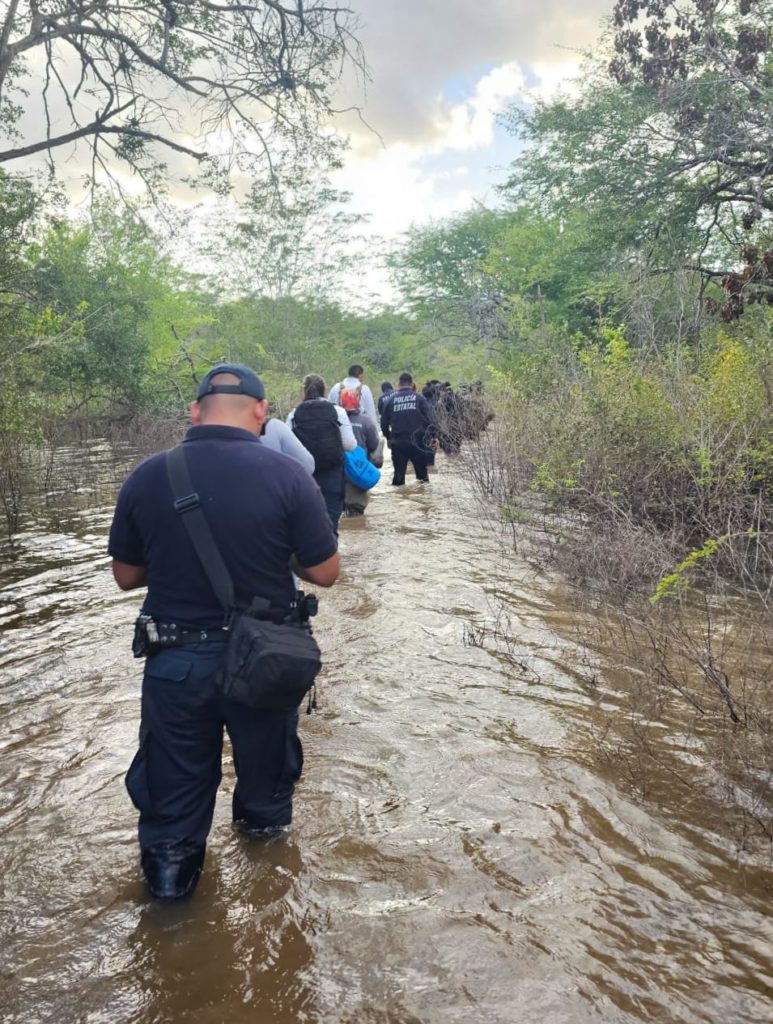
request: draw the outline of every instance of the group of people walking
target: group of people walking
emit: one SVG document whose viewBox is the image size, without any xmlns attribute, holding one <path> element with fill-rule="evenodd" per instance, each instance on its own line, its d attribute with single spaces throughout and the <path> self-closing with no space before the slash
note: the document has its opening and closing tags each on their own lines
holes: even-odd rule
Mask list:
<svg viewBox="0 0 773 1024">
<path fill-rule="evenodd" d="M 401 373 L 396 389 L 390 382 L 383 382 L 377 406 L 370 388 L 364 382 L 364 368 L 353 363 L 344 379 L 327 391 L 325 381 L 318 374 L 308 374 L 303 380 L 303 400 L 290 412 L 284 425 L 279 420 L 268 420 L 260 438 L 265 444 L 293 457 L 308 469 L 320 488 L 333 529 L 337 532 L 340 517 L 363 515 L 369 499 L 368 491 L 349 478 L 345 468 L 345 454 L 359 446 L 373 465 L 381 469 L 385 443 L 391 449 L 393 466 L 392 485 L 404 485 L 408 463 L 412 464 L 417 481 L 428 483 L 428 467 L 432 465 L 441 438 L 435 397 L 418 392 L 411 373 Z"/>
<path fill-rule="evenodd" d="M 402 486 L 410 462 L 419 481 L 426 482 L 435 451 L 449 443 L 441 411 L 448 389 L 419 393 L 409 373 L 401 373 L 396 389 L 384 382 L 377 408 L 358 364 L 327 394 L 324 379 L 313 373 L 303 379 L 303 399 L 285 420 L 269 419 L 264 383 L 247 367 L 226 363 L 207 372 L 191 405 L 191 427 L 180 447 L 149 457 L 130 473 L 119 492 L 108 545 L 114 579 L 123 591 L 148 587 L 135 626 L 134 655 L 145 658 L 138 748 L 125 780 L 137 812 L 142 871 L 152 896 L 176 900 L 193 892 L 201 872 L 220 779 L 224 729 L 231 739 L 236 780 L 231 806 L 234 825 L 249 837 L 266 840 L 290 825 L 294 787 L 302 771 L 303 754 L 298 732 L 297 700 L 288 704 L 279 683 L 288 665 L 319 668 L 307 617 L 314 614 L 311 598 L 296 589 L 301 581 L 326 589 L 335 583 L 341 570 L 336 533 L 341 513 L 363 513 L 368 491 L 344 478 L 344 453 L 360 449 L 377 465 L 386 442 L 392 450 L 393 485 Z M 253 624 L 238 632 L 246 618 Z"/>
</svg>

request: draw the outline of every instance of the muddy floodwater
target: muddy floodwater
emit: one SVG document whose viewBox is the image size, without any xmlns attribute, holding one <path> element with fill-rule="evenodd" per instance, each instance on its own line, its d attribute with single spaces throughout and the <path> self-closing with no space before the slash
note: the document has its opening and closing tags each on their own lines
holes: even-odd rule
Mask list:
<svg viewBox="0 0 773 1024">
<path fill-rule="evenodd" d="M 711 817 L 637 801 L 588 755 L 594 729 L 618 705 L 612 684 L 590 686 L 567 639 L 572 608 L 557 581 L 539 578 L 502 549 L 471 504 L 462 475 L 445 462 L 429 486 L 379 487 L 365 519 L 342 523 L 343 580 L 322 598 L 316 631 L 326 658 L 318 713 L 301 721 L 306 763 L 289 835 L 260 844 L 243 839 L 229 825 L 231 770 L 227 764 L 201 884 L 190 902 L 170 907 L 147 899 L 139 875 L 134 813 L 122 780 L 136 745 L 141 667 L 128 650 L 138 598 L 115 590 L 104 553 L 116 484 L 131 458 L 118 465 L 107 445 L 59 452 L 60 466 L 90 466 L 103 483 L 81 486 L 77 472 L 54 474 L 60 490 L 27 509 L 16 537 L 0 549 L 0 1018 L 5 1024 L 138 1022 L 380 1024 L 639 1024 L 762 1024 L 773 1021 L 773 874 L 764 863 L 745 863 Z M 503 601 L 525 659 L 521 671 L 495 647 L 470 645 L 470 630 L 492 620 Z"/>
</svg>

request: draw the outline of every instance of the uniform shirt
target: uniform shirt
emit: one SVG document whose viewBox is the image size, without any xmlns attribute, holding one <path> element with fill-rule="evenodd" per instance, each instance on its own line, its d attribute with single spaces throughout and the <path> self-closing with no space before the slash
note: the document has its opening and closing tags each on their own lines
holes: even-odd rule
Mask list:
<svg viewBox="0 0 773 1024">
<path fill-rule="evenodd" d="M 260 443 L 271 449 L 289 456 L 301 464 L 310 474 L 314 474 L 315 466 L 314 457 L 284 422 L 278 419 L 267 420 L 262 433 L 259 438 Z"/>
<path fill-rule="evenodd" d="M 262 596 L 279 608 L 289 608 L 295 592 L 289 561 L 294 553 L 302 566 L 316 566 L 334 555 L 338 547 L 320 491 L 313 479 L 297 462 L 264 446 L 253 433 L 237 428 L 217 425 L 192 426 L 184 442 L 190 476 L 218 548 L 233 579 L 237 605 L 246 606 L 253 596 Z M 109 538 L 109 554 L 117 561 L 147 568 L 148 591 L 143 610 L 158 620 L 196 627 L 222 625 L 224 613 L 206 576 L 180 516 L 173 508 L 173 496 L 163 452 L 144 461 L 129 474 L 120 491 Z"/>
<path fill-rule="evenodd" d="M 379 397 L 377 405 L 379 417 L 382 414 L 384 406 L 386 402 L 391 396 L 394 392 L 394 390 L 386 392 L 383 392 Z"/>
<path fill-rule="evenodd" d="M 367 385 L 360 382 L 358 378 L 346 377 L 342 383 L 337 383 L 331 388 L 327 399 L 333 404 L 338 405 L 341 389 L 360 390 L 360 408 L 361 412 L 372 419 L 375 424 L 379 423 L 371 390 Z"/>
<path fill-rule="evenodd" d="M 422 444 L 434 422 L 429 404 L 425 398 L 409 387 L 401 387 L 390 394 L 384 405 L 381 417 L 381 427 L 385 437 L 390 440 L 403 443 Z"/>
<path fill-rule="evenodd" d="M 352 451 L 358 446 L 350 423 L 346 413 L 340 406 L 335 406 L 338 421 L 341 432 L 343 447 L 344 451 Z M 294 418 L 295 410 L 292 410 L 288 416 L 286 422 L 288 427 L 292 430 Z M 323 398 L 319 398 L 318 401 L 327 401 Z"/>
</svg>

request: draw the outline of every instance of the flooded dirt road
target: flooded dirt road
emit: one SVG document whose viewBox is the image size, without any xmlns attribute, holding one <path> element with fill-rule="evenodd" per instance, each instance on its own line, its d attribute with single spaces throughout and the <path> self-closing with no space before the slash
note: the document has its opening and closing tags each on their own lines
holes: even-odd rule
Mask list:
<svg viewBox="0 0 773 1024">
<path fill-rule="evenodd" d="M 505 555 L 469 504 L 463 479 L 445 464 L 427 488 L 412 483 L 399 492 L 381 484 L 365 519 L 342 524 L 343 579 L 322 601 L 316 630 L 327 659 L 318 714 L 301 719 L 306 761 L 290 835 L 258 845 L 233 833 L 229 819 L 230 769 L 226 771 L 201 883 L 192 901 L 179 906 L 154 905 L 140 883 L 133 811 L 122 781 L 136 744 L 141 666 L 128 651 L 137 598 L 115 590 L 104 553 L 114 491 L 63 490 L 52 503 L 28 514 L 12 547 L 3 546 L 0 603 L 0 745 L 0 1018 L 6 1024 L 136 1022 L 383 1024 L 579 1024 L 583 1022 L 690 1024 L 762 1024 L 773 1021 L 771 871 L 742 865 L 732 847 L 686 806 L 682 819 L 634 801 L 587 755 L 599 714 L 617 709 L 614 688 L 585 682 L 561 628 L 573 613 L 557 589 Z M 470 645 L 470 631 L 490 620 L 504 600 L 525 659 L 520 669 L 497 648 Z M 108 467 L 110 450 L 94 446 L 66 457 Z"/>
</svg>

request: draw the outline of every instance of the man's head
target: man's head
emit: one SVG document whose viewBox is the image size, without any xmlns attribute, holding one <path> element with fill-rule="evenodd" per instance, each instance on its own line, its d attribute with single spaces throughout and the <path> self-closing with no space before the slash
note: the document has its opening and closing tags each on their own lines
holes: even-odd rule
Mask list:
<svg viewBox="0 0 773 1024">
<path fill-rule="evenodd" d="M 223 364 L 210 370 L 200 382 L 197 398 L 190 406 L 191 421 L 195 425 L 222 425 L 238 427 L 259 435 L 265 420 L 267 407 L 264 384 L 250 368 L 236 364 Z"/>
<path fill-rule="evenodd" d="M 348 370 L 348 376 L 353 377 L 361 381 L 362 381 L 364 374 L 364 370 L 362 366 L 358 364 L 352 364 Z"/>
<path fill-rule="evenodd" d="M 401 388 L 406 387 L 411 387 L 413 384 L 413 380 L 412 375 L 408 372 L 402 372 L 399 377 L 399 385 Z"/>
<path fill-rule="evenodd" d="M 388 381 L 383 381 L 381 384 L 381 391 L 385 394 L 390 392 L 394 390 L 392 383 Z"/>
<path fill-rule="evenodd" d="M 303 395 L 305 400 L 324 398 L 327 390 L 325 382 L 323 378 L 316 374 L 307 374 L 303 379 L 302 385 L 303 389 Z"/>
</svg>

